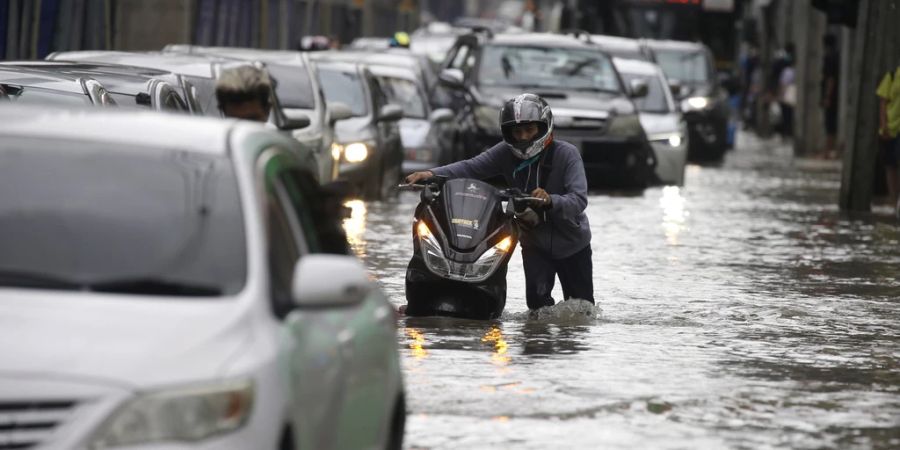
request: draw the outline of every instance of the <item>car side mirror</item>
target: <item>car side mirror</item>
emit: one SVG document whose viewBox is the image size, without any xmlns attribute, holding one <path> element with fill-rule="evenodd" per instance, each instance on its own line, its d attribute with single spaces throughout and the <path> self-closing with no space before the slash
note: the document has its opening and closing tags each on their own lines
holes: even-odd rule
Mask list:
<svg viewBox="0 0 900 450">
<path fill-rule="evenodd" d="M 300 129 L 308 127 L 311 123 L 310 118 L 304 114 L 299 114 L 290 116 L 286 115 L 282 118 L 282 122 L 279 129 L 287 131 Z"/>
<path fill-rule="evenodd" d="M 454 114 L 452 110 L 447 108 L 442 108 L 432 111 L 429 117 L 429 121 L 436 124 L 450 121 L 454 118 Z"/>
<path fill-rule="evenodd" d="M 635 98 L 642 98 L 647 96 L 649 92 L 649 87 L 647 81 L 643 79 L 634 79 L 630 81 L 630 97 Z"/>
<path fill-rule="evenodd" d="M 404 114 L 403 109 L 399 105 L 393 104 L 388 104 L 381 107 L 378 117 L 378 121 L 387 121 L 385 122 L 397 121 L 403 118 Z"/>
<path fill-rule="evenodd" d="M 449 87 L 456 89 L 464 89 L 464 75 L 462 70 L 454 68 L 447 68 L 442 71 L 439 75 L 439 79 L 441 83 Z"/>
<path fill-rule="evenodd" d="M 329 123 L 333 126 L 337 121 L 348 119 L 353 117 L 353 113 L 350 107 L 343 103 L 339 102 L 328 102 Z"/>
<path fill-rule="evenodd" d="M 299 307 L 317 308 L 328 307 L 347 307 L 361 303 L 373 288 L 373 284 L 370 280 L 362 264 L 353 256 L 323 254 L 309 254 L 302 257 L 295 266 L 292 283 L 292 295 L 295 305 Z"/>
<path fill-rule="evenodd" d="M 674 97 L 680 96 L 682 92 L 682 84 L 680 80 L 674 79 L 669 79 L 668 84 L 671 92 Z"/>
</svg>

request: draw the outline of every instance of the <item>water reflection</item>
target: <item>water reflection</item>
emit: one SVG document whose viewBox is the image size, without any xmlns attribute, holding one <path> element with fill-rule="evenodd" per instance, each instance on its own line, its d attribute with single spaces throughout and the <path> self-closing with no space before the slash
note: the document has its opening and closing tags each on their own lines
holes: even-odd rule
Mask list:
<svg viewBox="0 0 900 450">
<path fill-rule="evenodd" d="M 350 200 L 345 203 L 345 206 L 351 209 L 351 214 L 349 218 L 344 219 L 343 226 L 352 250 L 360 257 L 366 256 L 366 241 L 364 236 L 366 231 L 367 209 L 365 202 L 361 200 Z"/>
<path fill-rule="evenodd" d="M 492 355 L 492 360 L 496 365 L 503 366 L 507 365 L 510 361 L 510 357 L 507 355 L 508 349 L 508 343 L 504 340 L 502 332 L 498 326 L 493 326 L 482 338 L 482 342 L 488 343 L 493 345 L 494 351 Z"/>
<path fill-rule="evenodd" d="M 409 339 L 409 343 L 408 345 L 411 351 L 412 356 L 416 359 L 423 359 L 428 356 L 428 352 L 425 348 L 425 338 L 421 331 L 414 328 L 406 328 L 405 330 L 406 334 Z"/>
<path fill-rule="evenodd" d="M 521 327 L 522 339 L 522 355 L 562 355 L 573 354 L 590 349 L 587 344 L 590 327 L 584 326 L 561 326 L 540 322 L 527 322 Z"/>
<path fill-rule="evenodd" d="M 679 236 L 686 228 L 686 220 L 689 214 L 685 208 L 686 199 L 681 195 L 681 189 L 676 186 L 667 186 L 662 189 L 662 196 L 659 203 L 663 211 L 662 227 L 668 243 L 671 247 L 679 245 Z"/>
</svg>

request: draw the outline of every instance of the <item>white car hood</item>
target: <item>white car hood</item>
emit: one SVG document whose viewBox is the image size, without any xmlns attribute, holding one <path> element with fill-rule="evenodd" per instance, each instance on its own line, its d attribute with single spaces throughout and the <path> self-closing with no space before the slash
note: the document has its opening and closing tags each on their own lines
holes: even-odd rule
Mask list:
<svg viewBox="0 0 900 450">
<path fill-rule="evenodd" d="M 252 331 L 251 315 L 234 299 L 219 299 L 155 297 L 144 297 L 30 290 L 0 290 L 0 375 L 88 378 L 124 386 L 143 387 L 185 383 L 212 379 L 219 375 L 225 364 L 250 342 Z"/>
<path fill-rule="evenodd" d="M 429 121 L 420 119 L 414 119 L 404 118 L 399 121 L 399 129 L 403 146 L 408 149 L 417 149 L 426 147 L 428 135 L 430 131 L 431 125 Z"/>
<path fill-rule="evenodd" d="M 641 112 L 639 116 L 640 123 L 648 137 L 659 134 L 682 131 L 681 115 L 677 113 L 669 113 L 665 114 L 653 113 L 647 113 Z"/>
</svg>

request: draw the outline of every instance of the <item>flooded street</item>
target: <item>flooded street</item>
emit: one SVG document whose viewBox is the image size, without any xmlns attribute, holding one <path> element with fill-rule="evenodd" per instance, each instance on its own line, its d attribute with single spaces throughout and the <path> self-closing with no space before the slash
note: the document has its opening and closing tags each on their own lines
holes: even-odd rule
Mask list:
<svg viewBox="0 0 900 450">
<path fill-rule="evenodd" d="M 601 311 L 597 320 L 577 323 L 525 320 L 524 280 L 520 255 L 512 256 L 506 312 L 500 321 L 480 322 L 431 318 L 401 318 L 399 336 L 404 363 L 409 414 L 406 439 L 407 448 L 900 448 L 900 229 L 886 208 L 856 220 L 840 216 L 837 205 L 841 169 L 833 162 L 792 159 L 789 148 L 744 138 L 721 167 L 689 166 L 685 187 L 652 188 L 636 195 L 596 194 L 589 197 L 588 213 L 593 231 L 594 287 Z M 345 224 L 354 247 L 397 306 L 404 303 L 404 273 L 412 251 L 411 222 L 417 196 L 406 193 L 396 203 L 354 204 L 354 217 Z"/>
</svg>

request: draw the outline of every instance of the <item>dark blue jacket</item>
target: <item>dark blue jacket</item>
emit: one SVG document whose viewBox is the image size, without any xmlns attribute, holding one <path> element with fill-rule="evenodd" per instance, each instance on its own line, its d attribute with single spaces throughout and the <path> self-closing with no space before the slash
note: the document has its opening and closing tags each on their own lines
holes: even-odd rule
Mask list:
<svg viewBox="0 0 900 450">
<path fill-rule="evenodd" d="M 568 142 L 556 140 L 542 152 L 540 160 L 514 173 L 516 169 L 523 161 L 514 155 L 503 141 L 471 159 L 454 163 L 430 170 L 435 174 L 455 178 L 487 179 L 500 174 L 510 187 L 517 187 L 528 194 L 539 186 L 551 195 L 552 207 L 545 216 L 546 220 L 535 228 L 524 231 L 521 240 L 523 247 L 541 249 L 555 259 L 566 258 L 590 245 L 591 237 L 590 225 L 584 211 L 587 204 L 587 183 L 582 159 L 577 148 Z"/>
</svg>

